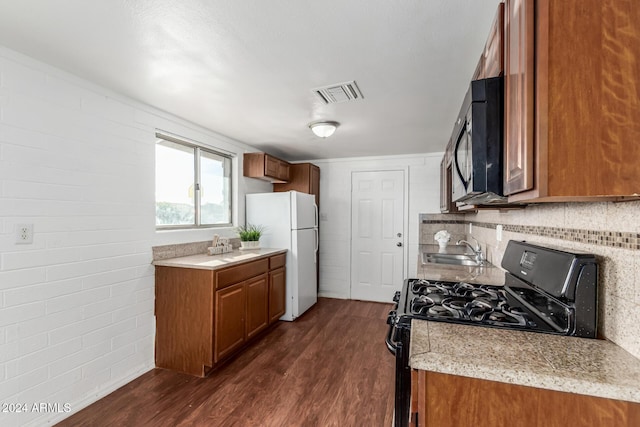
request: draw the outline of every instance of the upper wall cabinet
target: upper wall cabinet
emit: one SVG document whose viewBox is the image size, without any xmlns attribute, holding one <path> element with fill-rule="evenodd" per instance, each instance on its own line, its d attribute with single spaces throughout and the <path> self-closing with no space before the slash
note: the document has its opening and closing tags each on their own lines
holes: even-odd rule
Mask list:
<svg viewBox="0 0 640 427">
<path fill-rule="evenodd" d="M 453 213 L 458 211 L 456 203 L 452 202 L 452 149 L 453 151 L 452 140 L 450 139 L 445 150 L 445 154 L 441 162 L 440 169 L 440 211 L 443 213 Z"/>
<path fill-rule="evenodd" d="M 484 61 L 484 78 L 497 77 L 503 75 L 504 69 L 504 4 L 500 3 L 494 19 L 486 45 L 483 53 Z"/>
<path fill-rule="evenodd" d="M 314 195 L 316 205 L 319 206 L 320 186 L 320 170 L 318 166 L 310 163 L 299 163 L 295 164 L 290 164 L 289 182 L 281 184 L 274 184 L 273 190 L 276 192 L 290 191 L 291 190 Z"/>
<path fill-rule="evenodd" d="M 474 80 L 502 76 L 504 69 L 504 4 L 500 3 L 490 30 L 489 36 L 486 42 L 484 49 L 472 78 Z"/>
<path fill-rule="evenodd" d="M 243 160 L 243 173 L 245 177 L 259 178 L 274 183 L 285 183 L 289 181 L 289 163 L 268 154 L 260 152 L 255 153 L 245 153 Z"/>
<path fill-rule="evenodd" d="M 534 1 L 524 0 L 507 1 L 506 8 L 505 55 L 505 95 L 504 112 L 505 116 L 504 151 L 505 159 L 503 192 L 507 195 L 533 188 L 534 105 Z"/>
<path fill-rule="evenodd" d="M 621 200 L 638 197 L 640 193 L 640 74 L 640 7 L 636 0 L 584 0 L 577 2 L 542 0 L 506 0 L 505 15 L 505 194 L 509 195 L 509 202 L 540 202 L 606 200 Z"/>
</svg>

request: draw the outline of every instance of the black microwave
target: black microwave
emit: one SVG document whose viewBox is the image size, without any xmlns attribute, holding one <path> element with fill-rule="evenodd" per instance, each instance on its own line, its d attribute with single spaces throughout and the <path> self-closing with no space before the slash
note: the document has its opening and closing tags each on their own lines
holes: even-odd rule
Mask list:
<svg viewBox="0 0 640 427">
<path fill-rule="evenodd" d="M 503 136 L 504 128 L 503 121 L 504 113 L 503 76 L 472 81 L 465 97 L 452 134 L 454 145 L 452 164 L 452 201 L 464 204 L 501 204 L 506 203 L 506 199 L 503 195 Z"/>
</svg>

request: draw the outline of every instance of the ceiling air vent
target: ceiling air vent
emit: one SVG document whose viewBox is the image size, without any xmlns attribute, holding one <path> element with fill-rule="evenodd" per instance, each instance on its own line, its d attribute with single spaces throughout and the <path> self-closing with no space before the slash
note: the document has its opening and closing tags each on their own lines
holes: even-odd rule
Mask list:
<svg viewBox="0 0 640 427">
<path fill-rule="evenodd" d="M 341 83 L 313 89 L 313 92 L 326 104 L 338 103 L 358 100 L 364 98 L 355 81 L 348 81 L 350 82 Z"/>
</svg>

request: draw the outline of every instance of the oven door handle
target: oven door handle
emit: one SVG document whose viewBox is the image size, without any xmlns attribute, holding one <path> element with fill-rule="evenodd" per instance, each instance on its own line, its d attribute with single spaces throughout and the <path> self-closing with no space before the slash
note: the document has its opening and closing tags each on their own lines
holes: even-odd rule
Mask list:
<svg viewBox="0 0 640 427">
<path fill-rule="evenodd" d="M 461 135 L 456 142 L 453 154 L 453 158 L 456 172 L 465 190 L 468 190 L 469 184 L 469 180 L 466 179 L 466 176 L 463 175 L 458 157 L 460 145 L 463 137 L 466 138 L 470 137 L 466 133 L 466 122 L 461 131 Z M 468 168 L 468 164 L 466 164 L 465 167 Z"/>
<path fill-rule="evenodd" d="M 389 328 L 385 340 L 388 350 L 394 355 L 396 355 L 398 347 L 392 340 L 392 336 L 394 328 L 393 320 L 396 316 L 397 311 L 393 310 L 388 313 L 387 323 L 389 324 Z"/>
</svg>

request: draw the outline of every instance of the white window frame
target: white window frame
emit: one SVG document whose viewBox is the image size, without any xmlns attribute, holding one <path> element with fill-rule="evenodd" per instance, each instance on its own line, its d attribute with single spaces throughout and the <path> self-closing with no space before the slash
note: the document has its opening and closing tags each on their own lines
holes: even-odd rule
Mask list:
<svg viewBox="0 0 640 427">
<path fill-rule="evenodd" d="M 156 230 L 194 229 L 207 228 L 224 228 L 233 226 L 233 192 L 234 154 L 217 148 L 214 149 L 191 140 L 161 131 L 157 131 L 155 135 L 157 139 L 174 143 L 194 150 L 194 224 L 158 225 L 156 222 Z M 201 184 L 200 161 L 202 152 L 206 152 L 229 160 L 229 188 L 228 192 L 229 208 L 228 214 L 229 222 L 217 224 L 202 224 L 201 221 L 200 190 Z"/>
</svg>

